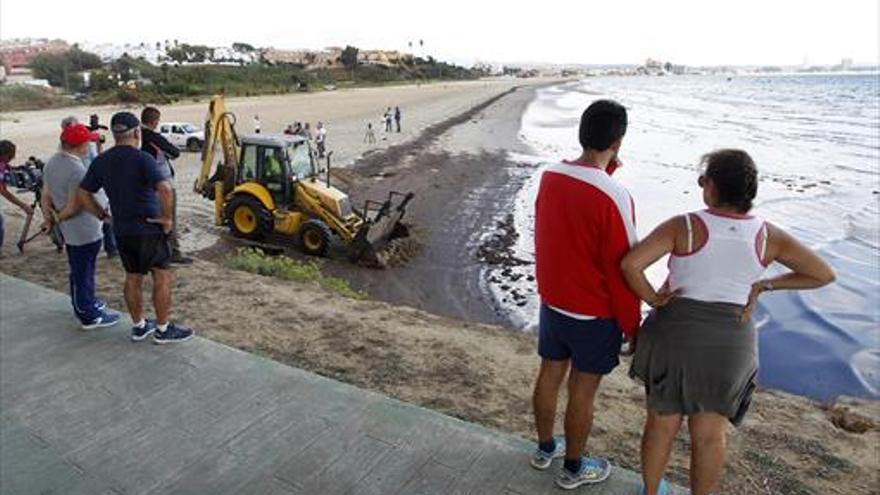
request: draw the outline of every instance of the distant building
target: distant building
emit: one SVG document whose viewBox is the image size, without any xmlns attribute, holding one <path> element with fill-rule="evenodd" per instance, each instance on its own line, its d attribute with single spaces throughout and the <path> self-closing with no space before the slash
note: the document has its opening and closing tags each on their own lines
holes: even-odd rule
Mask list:
<svg viewBox="0 0 880 495">
<path fill-rule="evenodd" d="M 25 39 L 13 39 L 0 41 L 0 62 L 9 74 L 13 69 L 27 67 L 35 57 L 43 53 L 63 53 L 69 50 L 71 46 L 62 40 L 58 40 L 23 38 Z"/>
<path fill-rule="evenodd" d="M 360 50 L 358 54 L 358 59 L 360 63 L 367 65 L 376 65 L 388 67 L 392 67 L 397 66 L 402 58 L 402 54 L 398 51 L 374 50 Z"/>
<path fill-rule="evenodd" d="M 272 64 L 297 64 L 310 69 L 325 68 L 338 68 L 342 66 L 340 58 L 344 49 L 340 47 L 328 47 L 322 50 L 307 50 L 301 49 L 297 50 L 267 49 L 262 52 L 262 59 Z M 401 52 L 392 50 L 358 50 L 358 63 L 365 65 L 376 65 L 388 67 L 397 67 L 404 56 Z"/>
</svg>

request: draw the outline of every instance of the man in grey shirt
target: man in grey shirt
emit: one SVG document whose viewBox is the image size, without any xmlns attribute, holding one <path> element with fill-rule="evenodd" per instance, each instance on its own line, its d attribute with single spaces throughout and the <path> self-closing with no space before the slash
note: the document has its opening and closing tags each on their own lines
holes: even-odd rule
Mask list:
<svg viewBox="0 0 880 495">
<path fill-rule="evenodd" d="M 102 227 L 103 235 L 103 242 L 104 250 L 108 258 L 114 258 L 118 253 L 114 235 L 112 230 L 112 226 L 108 223 L 103 223 Z M 102 152 L 102 138 L 99 134 L 99 139 L 88 143 L 86 155 L 82 158 L 87 171 L 92 161 Z M 109 211 L 109 201 L 103 189 L 94 195 L 101 206 Z M 82 123 L 74 116 L 69 116 L 61 120 L 61 130 L 70 125 Z M 90 124 L 87 128 L 93 132 L 100 128 L 106 129 L 106 127 L 98 124 L 97 115 L 92 115 L 91 119 L 95 124 Z"/>
<path fill-rule="evenodd" d="M 73 309 L 84 329 L 112 326 L 118 322 L 121 315 L 104 310 L 106 305 L 95 296 L 95 278 L 96 260 L 103 241 L 102 220 L 86 212 L 79 213 L 58 225 L 64 237 L 70 270 L 70 292 Z M 80 123 L 67 125 L 61 132 L 61 149 L 47 161 L 43 171 L 44 182 L 41 200 L 42 211 L 47 224 L 44 228 L 50 228 L 55 222 L 54 212 L 62 210 L 68 202 L 74 198 L 87 171 L 82 159 L 87 155 L 89 143 L 97 139 L 97 135 Z"/>
</svg>

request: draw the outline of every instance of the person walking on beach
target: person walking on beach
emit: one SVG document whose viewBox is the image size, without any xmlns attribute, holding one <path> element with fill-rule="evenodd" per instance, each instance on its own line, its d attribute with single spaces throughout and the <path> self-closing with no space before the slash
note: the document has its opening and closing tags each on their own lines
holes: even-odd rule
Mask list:
<svg viewBox="0 0 880 495">
<path fill-rule="evenodd" d="M 373 128 L 372 123 L 368 121 L 367 125 L 364 140 L 364 142 L 368 144 L 376 144 L 376 137 Z"/>
<path fill-rule="evenodd" d="M 168 175 L 163 173 L 152 157 L 139 149 L 142 127 L 136 116 L 128 112 L 119 112 L 112 117 L 111 125 L 115 146 L 103 153 L 94 161 L 80 184 L 75 201 L 69 203 L 57 217 L 60 222 L 72 217 L 71 210 L 79 204 L 100 219 L 105 213 L 91 195 L 102 188 L 107 192 L 113 214 L 113 225 L 116 236 L 121 260 L 126 273 L 124 293 L 127 308 L 134 324 L 131 333 L 132 341 L 142 341 L 152 333 L 154 343 L 162 344 L 186 341 L 193 336 L 193 330 L 176 325 L 170 321 L 172 299 L 171 294 L 172 274 L 170 268 L 171 250 L 168 241 L 172 226 L 173 194 Z M 153 303 L 157 320 L 147 320 L 144 315 L 142 296 L 143 277 L 150 273 L 153 280 Z"/>
<path fill-rule="evenodd" d="M 693 495 L 709 495 L 721 477 L 725 458 L 727 421 L 738 427 L 747 412 L 756 383 L 758 368 L 756 330 L 750 318 L 759 296 L 766 291 L 814 289 L 833 282 L 835 273 L 824 261 L 782 229 L 749 214 L 758 189 L 758 173 L 752 158 L 743 150 L 722 149 L 703 156 L 704 173 L 698 178 L 707 209 L 671 218 L 659 226 L 624 258 L 621 265 L 628 283 L 640 298 L 654 308 L 639 332 L 630 374 L 645 384 L 648 411 L 640 451 L 645 495 L 668 494 L 669 484 L 662 478 L 677 433 L 686 415 L 691 441 L 690 487 Z M 666 255 L 670 255 L 668 282 L 657 292 L 644 275 L 645 269 Z M 767 279 L 762 278 L 767 266 L 775 260 L 792 271 Z"/>
<path fill-rule="evenodd" d="M 583 151 L 578 159 L 552 164 L 543 172 L 535 205 L 535 246 L 537 283 L 541 301 L 539 324 L 538 353 L 542 359 L 534 391 L 533 402 L 538 444 L 530 462 L 535 469 L 546 470 L 555 458 L 564 457 L 563 467 L 556 481 L 558 486 L 569 489 L 606 480 L 611 473 L 608 460 L 583 455 L 593 422 L 593 404 L 601 379 L 618 365 L 623 333 L 631 338 L 638 326 L 640 317 L 639 301 L 627 286 L 620 269 L 620 261 L 635 242 L 634 207 L 630 194 L 610 175 L 620 166 L 617 158 L 627 127 L 627 112 L 621 104 L 608 100 L 598 100 L 585 109 L 580 121 L 579 138 Z M 555 438 L 553 434 L 559 389 L 567 374 L 568 378 L 568 401 L 564 422 L 565 438 Z"/>
<path fill-rule="evenodd" d="M 107 257 L 111 259 L 118 255 L 114 234 L 113 236 L 112 225 L 106 221 L 101 223 L 103 239 L 103 246 Z M 87 170 L 93 161 L 101 152 L 101 142 L 102 136 L 98 135 L 97 141 L 88 141 L 86 154 L 81 158 Z M 109 201 L 104 191 L 100 190 L 95 196 L 100 205 L 106 209 L 109 208 Z M 69 116 L 61 121 L 61 127 L 62 131 L 70 125 L 80 124 L 79 120 L 74 116 Z M 94 125 L 90 123 L 89 130 L 93 132 L 97 129 L 104 127 L 97 124 L 97 115 L 93 115 Z"/>
<path fill-rule="evenodd" d="M 401 116 L 402 118 L 401 112 L 399 106 L 396 106 L 394 112 L 394 120 L 396 124 L 396 132 L 400 133 L 401 131 Z"/>
<path fill-rule="evenodd" d="M 171 249 L 171 263 L 182 264 L 192 263 L 192 259 L 183 255 L 180 248 L 177 213 L 177 197 L 174 178 L 176 174 L 171 162 L 180 156 L 180 150 L 159 133 L 155 131 L 159 124 L 161 116 L 160 111 L 154 107 L 146 107 L 141 114 L 142 129 L 141 150 L 153 157 L 163 173 L 167 178 L 172 187 L 173 199 L 172 229 L 169 238 Z"/>
<path fill-rule="evenodd" d="M 258 115 L 254 115 L 253 118 L 253 123 L 254 133 L 256 134 L 260 134 L 261 130 L 261 124 L 260 119 Z"/>
<path fill-rule="evenodd" d="M 71 208 L 69 217 L 57 225 L 63 236 L 69 267 L 69 283 L 71 303 L 75 315 L 85 330 L 112 326 L 119 322 L 120 314 L 105 310 L 107 304 L 95 296 L 95 280 L 96 260 L 105 237 L 102 230 L 103 218 L 108 217 L 106 196 L 97 196 L 103 190 L 98 190 L 92 198 L 101 210 L 101 219 L 82 211 L 81 204 Z M 79 122 L 65 124 L 61 134 L 61 148 L 47 161 L 43 171 L 43 187 L 41 197 L 41 208 L 45 222 L 42 230 L 48 231 L 55 225 L 55 211 L 64 210 L 68 202 L 74 202 L 77 189 L 88 170 L 82 159 L 88 156 L 90 143 L 95 142 L 101 137 Z"/>
<path fill-rule="evenodd" d="M 326 148 L 326 136 L 327 132 L 325 127 L 322 122 L 318 121 L 316 128 L 316 144 L 319 158 L 323 158 L 325 154 Z"/>
<path fill-rule="evenodd" d="M 6 188 L 6 175 L 10 166 L 11 161 L 15 158 L 16 152 L 16 148 L 15 144 L 8 140 L 0 140 L 0 195 L 21 209 L 27 215 L 31 214 L 33 210 L 31 206 L 18 198 L 10 191 Z M 3 257 L 2 250 L 5 234 L 4 225 L 4 218 L 0 209 L 0 257 Z"/>
</svg>

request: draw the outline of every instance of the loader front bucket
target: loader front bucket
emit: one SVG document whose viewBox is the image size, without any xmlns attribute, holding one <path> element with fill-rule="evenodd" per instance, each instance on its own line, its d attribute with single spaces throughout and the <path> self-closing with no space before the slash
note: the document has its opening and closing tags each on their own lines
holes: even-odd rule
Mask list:
<svg viewBox="0 0 880 495">
<path fill-rule="evenodd" d="M 379 267 L 385 267 L 385 261 L 382 256 L 382 250 L 387 244 L 395 239 L 409 236 L 408 229 L 401 221 L 406 211 L 406 207 L 410 200 L 414 197 L 414 193 L 403 193 L 392 191 L 385 202 L 366 201 L 362 212 L 364 221 L 352 242 L 349 255 L 351 261 Z"/>
</svg>

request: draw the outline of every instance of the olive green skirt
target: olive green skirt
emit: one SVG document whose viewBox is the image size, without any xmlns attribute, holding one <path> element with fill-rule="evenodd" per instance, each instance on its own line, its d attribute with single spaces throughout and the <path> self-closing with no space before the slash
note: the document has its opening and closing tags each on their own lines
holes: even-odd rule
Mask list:
<svg viewBox="0 0 880 495">
<path fill-rule="evenodd" d="M 678 297 L 666 306 L 653 311 L 639 330 L 630 375 L 645 384 L 648 408 L 663 414 L 678 414 L 689 415 L 706 412 L 712 412 L 725 416 L 735 425 L 739 425 L 747 412 L 755 388 L 758 368 L 756 331 L 752 323 L 739 321 L 743 306 L 725 303 L 710 303 Z"/>
</svg>

